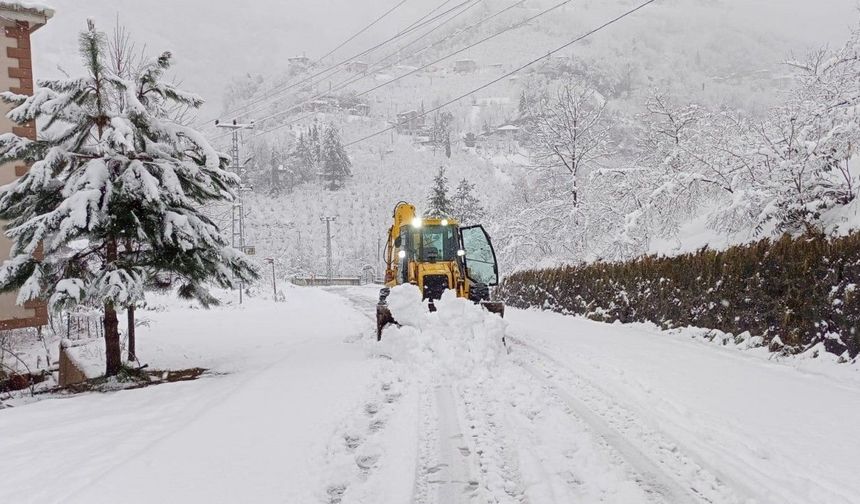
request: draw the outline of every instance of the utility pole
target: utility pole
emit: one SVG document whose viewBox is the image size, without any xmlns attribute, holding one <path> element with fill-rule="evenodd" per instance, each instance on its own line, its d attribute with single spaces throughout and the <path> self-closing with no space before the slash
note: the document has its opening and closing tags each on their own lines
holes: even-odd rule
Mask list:
<svg viewBox="0 0 860 504">
<path fill-rule="evenodd" d="M 327 259 L 327 273 L 328 283 L 330 287 L 333 282 L 332 263 L 331 240 L 331 222 L 335 221 L 337 217 L 329 216 L 320 217 L 320 221 L 326 223 L 326 237 Z"/>
<path fill-rule="evenodd" d="M 239 134 L 241 130 L 254 128 L 254 122 L 246 124 L 238 123 L 235 119 L 230 123 L 221 123 L 219 119 L 215 121 L 216 127 L 232 131 L 232 147 L 231 151 L 232 163 L 232 168 L 238 177 L 240 181 L 238 193 L 238 200 L 234 202 L 232 210 L 232 247 L 238 249 L 245 253 L 246 251 L 244 228 L 244 199 L 243 195 L 245 187 L 243 181 L 243 170 L 241 165 L 239 149 Z M 239 303 L 243 304 L 243 296 L 244 284 L 240 281 L 239 292 Z"/>
<path fill-rule="evenodd" d="M 275 260 L 272 256 L 265 259 L 267 263 L 271 264 L 272 268 L 272 275 L 273 295 L 273 300 L 277 302 L 277 294 L 275 264 Z"/>
</svg>

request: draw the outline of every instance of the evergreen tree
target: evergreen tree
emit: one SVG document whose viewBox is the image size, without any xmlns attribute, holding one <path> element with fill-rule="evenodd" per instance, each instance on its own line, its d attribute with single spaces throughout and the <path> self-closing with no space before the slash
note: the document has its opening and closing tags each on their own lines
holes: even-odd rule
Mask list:
<svg viewBox="0 0 860 504">
<path fill-rule="evenodd" d="M 0 163 L 30 163 L 29 173 L 0 190 L 0 217 L 8 222 L 6 234 L 12 239 L 11 259 L 0 266 L 0 292 L 19 290 L 18 303 L 47 298 L 53 310 L 83 302 L 103 307 L 107 376 L 116 375 L 122 367 L 117 310 L 140 302 L 148 282 L 158 274 L 168 274 L 179 282 L 179 294 L 207 305 L 216 302 L 205 287 L 209 283 L 231 288 L 237 281 L 253 281 L 258 274 L 245 256 L 229 247 L 217 226 L 200 211 L 204 204 L 231 200 L 238 179 L 226 170 L 230 159 L 216 152 L 199 132 L 170 120 L 166 112 L 176 107 L 199 107 L 203 100 L 164 81 L 163 74 L 172 65 L 170 52 L 140 66 L 133 79 L 120 77 L 106 65 L 106 38 L 90 23 L 79 39 L 87 75 L 82 78 L 40 82 L 41 87 L 33 97 L 4 93 L 2 99 L 17 106 L 8 116 L 18 123 L 44 123 L 44 138 L 35 141 L 9 134 L 0 137 Z"/>
<path fill-rule="evenodd" d="M 274 196 L 280 195 L 288 181 L 282 180 L 283 164 L 281 152 L 277 146 L 273 146 L 268 160 L 270 173 L 270 186 L 269 193 Z"/>
<path fill-rule="evenodd" d="M 334 125 L 330 125 L 324 130 L 321 151 L 321 165 L 323 178 L 326 188 L 332 191 L 342 188 L 345 184 L 346 179 L 351 176 L 351 162 L 342 143 L 337 130 Z"/>
<path fill-rule="evenodd" d="M 316 165 L 309 141 L 309 136 L 302 132 L 291 155 L 291 163 L 301 182 L 307 182 L 314 179 L 318 171 Z"/>
<path fill-rule="evenodd" d="M 451 202 L 452 216 L 457 219 L 460 224 L 476 224 L 481 222 L 484 216 L 484 211 L 480 201 L 474 193 L 475 185 L 470 183 L 465 178 L 460 181 Z"/>
<path fill-rule="evenodd" d="M 445 174 L 445 167 L 440 167 L 434 179 L 433 186 L 428 197 L 426 215 L 430 217 L 448 217 L 452 215 L 451 201 L 448 196 L 448 180 Z"/>
<path fill-rule="evenodd" d="M 308 145 L 310 153 L 310 158 L 313 166 L 318 167 L 322 159 L 321 154 L 322 149 L 321 146 L 321 140 L 320 129 L 315 121 L 309 132 L 309 143 Z"/>
</svg>

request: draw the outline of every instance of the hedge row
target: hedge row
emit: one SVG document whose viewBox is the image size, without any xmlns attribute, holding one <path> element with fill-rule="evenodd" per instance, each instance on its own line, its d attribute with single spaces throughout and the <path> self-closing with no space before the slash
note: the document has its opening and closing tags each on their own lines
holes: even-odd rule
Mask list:
<svg viewBox="0 0 860 504">
<path fill-rule="evenodd" d="M 821 342 L 830 353 L 855 357 L 860 351 L 860 233 L 840 238 L 808 237 L 794 238 L 787 236 L 775 241 L 767 240 L 722 251 L 704 250 L 671 258 L 650 256 L 623 263 L 603 263 L 519 272 L 506 277 L 496 295 L 512 307 L 537 308 L 584 316 L 600 321 L 653 322 L 667 328 L 691 326 L 716 329 L 735 334 L 746 332 L 763 337 L 771 349 L 798 352 Z"/>
</svg>

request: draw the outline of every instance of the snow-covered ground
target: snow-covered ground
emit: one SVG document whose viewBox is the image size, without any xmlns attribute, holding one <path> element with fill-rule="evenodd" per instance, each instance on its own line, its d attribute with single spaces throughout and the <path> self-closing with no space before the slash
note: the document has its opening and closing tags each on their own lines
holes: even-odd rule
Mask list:
<svg viewBox="0 0 860 504">
<path fill-rule="evenodd" d="M 373 316 L 376 290 L 372 287 L 323 290 L 284 287 L 284 303 L 258 298 L 208 311 L 159 303 L 140 315 L 151 320 L 139 335 L 139 355 L 154 368 L 203 366 L 213 371 L 200 380 L 139 389 L 22 403 L 0 411 L 0 503 L 180 502 L 189 503 L 531 503 L 857 503 L 860 488 L 854 469 L 860 466 L 860 447 L 853 420 L 860 417 L 860 373 L 857 365 L 770 360 L 763 354 L 707 345 L 682 333 L 665 333 L 649 327 L 601 324 L 550 313 L 510 310 L 504 322 L 457 299 L 444 299 L 437 314 L 427 315 L 406 292 L 392 294 L 391 308 L 404 324 L 386 330 L 381 344 L 375 341 Z"/>
</svg>

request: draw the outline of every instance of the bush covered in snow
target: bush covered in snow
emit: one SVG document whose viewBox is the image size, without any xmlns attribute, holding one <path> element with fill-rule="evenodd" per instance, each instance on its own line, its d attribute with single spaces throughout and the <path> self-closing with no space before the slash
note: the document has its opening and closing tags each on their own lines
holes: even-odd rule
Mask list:
<svg viewBox="0 0 860 504">
<path fill-rule="evenodd" d="M 747 332 L 760 337 L 775 351 L 801 352 L 818 345 L 831 353 L 852 358 L 860 354 L 860 297 L 856 288 L 860 283 L 860 234 L 830 240 L 820 237 L 794 238 L 787 236 L 775 241 L 764 240 L 751 245 L 734 247 L 724 251 L 704 250 L 676 257 L 647 257 L 627 262 L 595 264 L 518 272 L 506 278 L 497 294 L 510 305 L 523 308 L 539 308 L 588 317 L 599 321 L 652 322 L 668 327 L 698 326 L 738 334 Z"/>
</svg>

